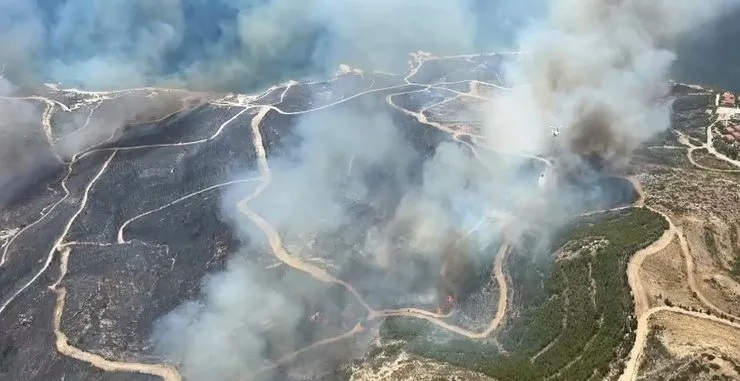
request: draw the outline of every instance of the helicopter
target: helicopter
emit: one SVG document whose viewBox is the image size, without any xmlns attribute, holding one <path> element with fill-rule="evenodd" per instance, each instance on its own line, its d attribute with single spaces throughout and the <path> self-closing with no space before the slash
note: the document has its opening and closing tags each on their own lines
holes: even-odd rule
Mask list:
<svg viewBox="0 0 740 381">
<path fill-rule="evenodd" d="M 552 152 L 554 148 L 555 140 L 560 134 L 561 127 L 557 126 L 549 125 L 553 139 L 551 145 L 550 150 L 552 154 Z M 547 181 L 546 172 L 547 174 L 547 169 L 545 169 L 540 175 L 538 179 L 538 188 L 543 188 L 545 185 Z"/>
<path fill-rule="evenodd" d="M 560 130 L 561 128 L 557 126 L 550 125 L 549 127 L 550 127 L 552 134 L 553 137 L 556 137 L 560 135 Z"/>
</svg>

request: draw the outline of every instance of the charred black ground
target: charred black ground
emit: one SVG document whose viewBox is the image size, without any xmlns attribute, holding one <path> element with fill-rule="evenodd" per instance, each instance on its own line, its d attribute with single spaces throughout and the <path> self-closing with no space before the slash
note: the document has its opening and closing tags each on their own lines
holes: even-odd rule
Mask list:
<svg viewBox="0 0 740 381">
<path fill-rule="evenodd" d="M 199 297 L 202 277 L 222 271 L 228 258 L 238 254 L 260 267 L 274 265 L 268 246 L 254 243 L 235 229 L 222 207 L 226 190 L 241 189 L 246 196 L 257 183 L 229 184 L 239 174 L 254 172 L 257 168 L 251 125 L 255 109 L 237 116 L 242 107 L 192 104 L 172 114 L 173 103 L 167 100 L 159 121 L 145 122 L 151 115 L 124 115 L 137 121 L 116 132 L 115 139 L 83 155 L 71 168 L 54 164 L 44 175 L 23 183 L 21 195 L 10 199 L 0 214 L 0 229 L 22 229 L 6 247 L 9 261 L 0 268 L 0 301 L 4 302 L 23 289 L 0 316 L 0 380 L 84 379 L 89 380 L 149 380 L 153 377 L 122 373 L 105 373 L 56 353 L 51 319 L 56 296 L 48 288 L 60 274 L 58 250 L 47 269 L 34 281 L 68 220 L 80 210 L 65 240 L 74 243 L 68 272 L 62 283 L 68 292 L 61 327 L 75 347 L 113 359 L 147 362 L 163 360 L 152 349 L 151 337 L 154 322 L 177 306 Z M 256 102 L 276 105 L 289 114 L 269 111 L 260 126 L 268 160 L 289 156 L 303 141 L 293 132 L 301 116 L 290 115 L 332 104 L 367 89 L 377 90 L 316 112 L 334 112 L 346 108 L 360 114 L 387 113 L 400 130 L 412 158 L 401 174 L 380 165 L 358 174 L 372 191 L 363 199 L 337 194 L 354 220 L 333 234 L 317 238 L 315 250 L 345 254 L 340 258 L 328 258 L 339 265 L 332 274 L 352 283 L 374 308 L 419 307 L 446 312 L 455 307 L 463 311 L 462 322 L 484 321 L 495 304 L 491 273 L 497 242 L 480 249 L 459 231 L 452 231 L 436 256 L 425 259 L 395 251 L 391 267 L 379 268 L 372 260 L 357 256 L 363 231 L 389 222 L 403 195 L 398 179 L 419 183 L 421 170 L 442 143 L 460 144 L 471 140 L 464 134 L 458 143 L 449 135 L 387 105 L 386 96 L 424 89 L 421 85 L 405 85 L 401 77 L 382 74 L 341 76 L 337 81 L 294 86 L 283 95 L 277 88 Z M 362 317 L 362 309 L 342 287 L 318 285 L 300 293 L 289 285 L 312 283 L 305 275 L 280 265 L 264 272 L 263 284 L 285 291 L 302 312 L 297 336 L 288 341 L 278 325 L 262 332 L 267 344 L 263 356 L 277 362 L 281 356 L 318 340 L 345 332 Z M 556 192 L 583 195 L 570 212 L 576 214 L 633 203 L 636 195 L 631 183 L 595 166 L 559 175 Z M 415 75 L 412 81 L 499 79 L 500 57 L 479 56 L 471 60 L 441 60 Z M 352 345 L 344 350 L 328 349 L 319 353 L 312 378 L 338 377 L 332 370 L 352 356 Z M 534 187 L 544 168 L 541 161 L 525 159 L 519 164 L 518 176 Z M 400 98 L 398 104 L 413 111 L 419 104 L 452 94 L 445 91 L 421 91 L 412 99 Z M 110 158 L 110 165 L 88 193 L 84 209 L 85 188 Z M 51 93 L 60 102 L 75 103 L 80 94 Z M 295 378 L 286 362 L 275 377 L 281 380 Z M 407 238 L 403 225 L 395 233 L 399 242 Z M 139 216 L 123 229 L 123 244 L 117 234 L 123 223 Z M 69 195 L 65 199 L 61 181 L 65 178 Z M 177 146 L 156 146 L 198 141 L 202 143 Z M 218 133 L 225 121 L 236 118 Z"/>
</svg>

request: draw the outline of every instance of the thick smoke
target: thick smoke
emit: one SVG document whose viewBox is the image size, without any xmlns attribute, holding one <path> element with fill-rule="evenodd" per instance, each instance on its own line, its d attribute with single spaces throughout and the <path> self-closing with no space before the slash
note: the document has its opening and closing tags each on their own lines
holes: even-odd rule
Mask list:
<svg viewBox="0 0 740 381">
<path fill-rule="evenodd" d="M 263 269 L 256 268 L 240 256 L 230 260 L 226 272 L 204 279 L 201 289 L 203 296 L 202 302 L 189 302 L 180 306 L 157 324 L 154 338 L 161 352 L 183 364 L 182 371 L 188 380 L 235 380 L 244 378 L 246 373 L 268 365 L 262 358 L 267 340 L 263 334 L 275 325 L 290 332 L 296 327 L 299 318 L 304 312 L 295 302 L 286 296 L 288 285 L 270 281 L 263 274 Z M 292 337 L 288 336 L 280 339 L 288 340 Z"/>
<path fill-rule="evenodd" d="M 130 93 L 111 94 L 98 97 L 93 101 L 84 106 L 69 112 L 64 112 L 57 107 L 55 111 L 58 118 L 53 120 L 54 136 L 54 149 L 65 160 L 70 160 L 75 154 L 107 142 L 113 142 L 124 134 L 124 127 L 134 124 L 141 124 L 161 119 L 176 112 L 183 111 L 192 107 L 206 97 L 199 94 L 190 94 L 178 91 L 138 91 Z M 189 104 L 188 98 L 194 102 Z"/>
<path fill-rule="evenodd" d="M 148 85 L 183 86 L 188 88 L 247 91 L 253 88 L 307 75 L 333 72 L 340 61 L 380 70 L 401 69 L 408 51 L 427 49 L 439 54 L 472 50 L 476 32 L 476 20 L 472 15 L 471 0 L 454 0 L 434 4 L 421 0 L 383 1 L 293 0 L 247 1 L 219 0 L 132 0 L 92 1 L 83 0 L 47 1 L 25 1 L 11 0 L 0 3 L 0 65 L 4 64 L 10 78 L 22 85 L 41 80 L 94 89 L 126 88 Z"/>
<path fill-rule="evenodd" d="M 402 134 L 395 128 L 389 116 L 374 109 L 367 113 L 345 109 L 322 113 L 311 113 L 301 119 L 295 129 L 295 145 L 288 148 L 286 154 L 269 161 L 274 175 L 269 196 L 260 197 L 252 203 L 252 208 L 271 222 L 290 241 L 308 242 L 316 236 L 333 232 L 345 224 L 352 223 L 352 217 L 345 212 L 343 204 L 354 200 L 367 200 L 371 195 L 371 185 L 363 175 L 374 168 L 381 168 L 391 174 L 403 173 L 404 167 L 411 159 Z M 388 195 L 373 195 L 378 203 L 389 203 Z M 395 176 L 396 181 L 406 181 Z M 232 204 L 225 209 L 234 209 Z M 380 208 L 388 205 L 376 205 Z"/>
<path fill-rule="evenodd" d="M 476 253 L 504 235 L 514 241 L 530 225 L 557 226 L 587 198 L 599 199 L 604 193 L 599 189 L 576 189 L 550 197 L 536 188 L 540 168 L 495 156 L 479 164 L 466 146 L 451 142 L 440 143 L 429 158 L 411 148 L 402 129 L 379 105 L 370 103 L 359 109 L 335 108 L 301 117 L 293 132 L 293 142 L 280 154 L 271 155 L 272 183 L 267 190 L 248 205 L 277 228 L 289 253 L 318 266 L 359 287 L 369 301 L 383 305 L 383 294 L 403 303 L 433 303 L 436 297 L 423 288 L 443 270 L 454 278 L 466 278 L 444 265 L 471 267 L 462 250 Z M 515 88 L 493 103 L 486 131 L 494 148 L 550 155 L 550 147 L 570 159 L 593 154 L 618 168 L 638 143 L 668 126 L 667 74 L 675 57 L 669 50 L 675 37 L 709 18 L 708 8 L 687 2 L 589 1 L 562 0 L 552 3 L 546 21 L 521 36 L 522 57 L 508 68 L 508 79 Z M 323 25 L 332 37 L 316 48 L 326 57 L 349 57 L 366 69 L 383 68 L 398 51 L 471 49 L 474 45 L 468 8 L 461 3 L 435 5 L 385 1 L 326 2 L 320 10 L 304 3 L 299 10 L 309 15 L 293 23 L 308 28 L 314 20 L 332 20 Z M 252 320 L 239 314 L 243 307 L 216 303 L 219 294 L 234 291 L 208 287 L 198 314 L 187 307 L 175 311 L 162 320 L 157 338 L 160 348 L 182 363 L 188 377 L 218 380 L 246 371 L 244 364 L 264 362 L 259 348 L 271 345 L 258 335 L 260 327 L 232 323 Z M 211 348 L 208 341 L 187 338 L 187 332 L 220 334 L 221 327 L 234 327 L 246 347 L 220 352 L 219 363 L 203 363 Z M 266 20 L 290 20 L 292 8 L 279 1 L 248 14 L 259 16 L 251 36 L 269 36 L 283 42 L 283 31 Z M 264 234 L 236 210 L 233 195 L 223 207 L 251 242 L 263 243 L 259 252 L 269 256 Z M 265 311 L 265 318 L 280 320 L 287 313 L 307 314 L 280 306 Z M 548 124 L 563 126 L 562 143 L 552 148 Z M 241 279 L 249 276 L 236 268 L 211 279 Z M 485 221 L 491 215 L 498 215 L 506 231 Z M 247 301 L 262 288 L 256 285 L 252 290 L 240 289 Z M 299 322 L 287 323 L 285 329 L 302 335 Z M 424 27 L 409 21 L 406 17 L 419 17 Z M 456 287 L 442 282 L 440 288 L 448 292 Z M 653 18 L 665 19 L 665 25 L 655 26 Z M 273 54 L 267 45 L 262 56 Z M 443 19 L 446 28 L 434 27 Z M 376 25 L 388 26 L 386 31 L 379 31 Z"/>
<path fill-rule="evenodd" d="M 391 302 L 436 304 L 435 283 L 446 259 L 470 265 L 470 261 L 460 260 L 459 256 L 476 254 L 497 238 L 497 232 L 486 229 L 474 229 L 498 200 L 493 197 L 496 186 L 486 175 L 486 169 L 475 161 L 467 148 L 460 143 L 442 142 L 425 162 L 423 153 L 410 147 L 403 129 L 416 127 L 397 124 L 381 106 L 372 102 L 358 107 L 344 107 L 308 114 L 300 119 L 282 152 L 269 157 L 272 181 L 265 191 L 249 203 L 249 207 L 270 222 L 278 231 L 288 252 L 353 284 L 375 308 L 390 308 Z M 249 282 L 238 266 L 210 279 L 197 314 L 191 303 L 170 313 L 159 324 L 155 338 L 160 350 L 182 363 L 187 376 L 193 379 L 227 380 L 226 376 L 255 370 L 246 364 L 266 362 L 258 349 L 274 345 L 260 335 L 262 327 L 245 324 L 232 324 L 233 320 L 250 322 L 239 311 L 248 311 L 254 293 L 263 293 L 264 284 L 224 291 L 218 288 L 231 286 L 226 280 Z M 224 210 L 251 242 L 249 250 L 273 261 L 264 233 L 234 207 L 245 194 L 243 189 L 224 196 Z M 228 351 L 219 351 L 218 363 L 204 361 L 212 350 L 210 342 L 188 337 L 191 331 L 203 337 L 210 331 L 218 338 L 223 327 L 234 327 L 236 337 L 252 342 Z M 283 308 L 262 310 L 264 320 L 290 314 L 305 319 L 310 312 Z M 215 306 L 219 293 L 242 294 L 244 299 L 231 309 L 226 304 Z M 296 322 L 282 325 L 287 335 L 304 336 L 307 328 Z M 292 290 L 302 296 L 318 281 L 308 280 Z M 333 297 L 323 294 L 311 297 L 319 300 Z M 269 118 L 262 130 L 269 130 Z M 458 276 L 454 269 L 448 273 Z"/>
<path fill-rule="evenodd" d="M 609 0 L 561 0 L 552 2 L 545 22 L 522 34 L 520 46 L 523 53 L 520 60 L 509 67 L 508 76 L 517 89 L 493 104 L 489 137 L 505 136 L 497 141 L 503 145 L 514 144 L 521 148 L 548 153 L 547 125 L 562 127 L 561 149 L 566 153 L 596 158 L 617 169 L 625 165 L 630 154 L 642 141 L 669 127 L 670 106 L 668 76 L 676 56 L 672 50 L 678 39 L 735 5 L 737 1 L 723 0 L 699 2 L 688 0 L 675 1 Z"/>
<path fill-rule="evenodd" d="M 85 101 L 74 105 L 62 96 L 56 95 L 62 101 L 57 101 L 39 96 L 23 97 L 22 93 L 26 91 L 0 75 L 0 172 L 0 206 L 10 202 L 26 188 L 52 174 L 60 175 L 65 164 L 70 163 L 77 154 L 105 143 L 114 141 L 123 134 L 124 127 L 130 124 L 159 119 L 176 111 L 184 110 L 187 97 L 198 100 L 204 96 L 178 91 L 111 93 L 103 95 L 83 94 Z M 77 95 L 73 92 L 66 95 Z"/>
<path fill-rule="evenodd" d="M 44 105 L 24 99 L 5 98 L 15 91 L 16 87 L 0 74 L 0 206 L 4 205 L 18 193 L 25 185 L 42 177 L 60 165 L 59 159 L 55 157 L 41 123 Z"/>
</svg>

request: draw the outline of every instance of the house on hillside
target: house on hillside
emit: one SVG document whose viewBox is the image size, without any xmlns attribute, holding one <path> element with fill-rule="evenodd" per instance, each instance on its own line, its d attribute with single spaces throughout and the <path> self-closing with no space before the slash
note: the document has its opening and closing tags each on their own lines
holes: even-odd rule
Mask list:
<svg viewBox="0 0 740 381">
<path fill-rule="evenodd" d="M 736 100 L 735 95 L 729 92 L 725 92 L 722 96 L 722 106 L 727 107 L 735 107 L 736 105 Z"/>
</svg>

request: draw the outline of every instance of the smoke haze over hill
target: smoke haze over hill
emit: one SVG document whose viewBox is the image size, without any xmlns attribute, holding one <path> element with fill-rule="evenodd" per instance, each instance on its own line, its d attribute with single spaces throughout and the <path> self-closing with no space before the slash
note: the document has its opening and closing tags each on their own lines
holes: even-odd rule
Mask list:
<svg viewBox="0 0 740 381">
<path fill-rule="evenodd" d="M 631 0 L 621 1 L 562 0 L 551 2 L 548 16 L 545 21 L 521 34 L 520 48 L 524 53 L 522 59 L 509 67 L 508 75 L 520 88 L 493 105 L 491 137 L 498 135 L 504 129 L 514 132 L 519 138 L 520 147 L 526 149 L 528 144 L 542 147 L 543 142 L 521 137 L 545 136 L 537 131 L 548 125 L 562 127 L 565 152 L 583 156 L 596 155 L 612 166 L 623 167 L 632 151 L 639 144 L 655 134 L 669 127 L 670 106 L 668 78 L 676 56 L 672 49 L 686 33 L 697 31 L 715 17 L 736 8 L 738 1 L 722 0 L 705 2 L 683 1 L 647 1 Z M 505 110 L 517 110 L 515 116 Z M 512 142 L 498 140 L 504 146 Z"/>
<path fill-rule="evenodd" d="M 290 254 L 314 260 L 349 281 L 371 290 L 370 297 L 379 304 L 400 300 L 434 304 L 436 294 L 421 287 L 441 274 L 449 248 L 465 247 L 471 257 L 493 255 L 484 249 L 504 238 L 516 243 L 530 225 L 542 225 L 542 239 L 590 202 L 595 205 L 613 196 L 595 185 L 603 174 L 589 171 L 579 179 L 588 185 L 555 184 L 552 188 L 537 186 L 537 178 L 549 162 L 540 156 L 555 156 L 560 169 L 583 169 L 585 157 L 596 157 L 611 170 L 623 171 L 633 148 L 669 126 L 668 82 L 678 41 L 739 3 L 733 0 L 553 0 L 545 8 L 544 1 L 402 0 L 107 0 L 0 1 L 0 62 L 5 68 L 0 80 L 0 96 L 12 95 L 13 84 L 27 87 L 47 80 L 94 90 L 152 85 L 243 92 L 306 76 L 325 76 L 345 61 L 368 72 L 376 70 L 405 73 L 409 51 L 425 50 L 437 55 L 478 52 L 508 46 L 523 53 L 506 63 L 506 82 L 513 87 L 488 104 L 482 131 L 489 145 L 517 159 L 478 160 L 469 147 L 438 131 L 427 147 L 415 148 L 410 143 L 424 127 L 397 116 L 385 102 L 358 100 L 356 109 L 334 107 L 296 117 L 285 150 L 268 156 L 272 182 L 264 193 L 249 202 L 249 208 L 274 225 Z M 306 318 L 317 309 L 305 301 L 325 297 L 341 314 L 355 307 L 340 306 L 324 283 L 290 278 L 290 287 L 260 274 L 264 269 L 246 259 L 251 256 L 271 256 L 265 233 L 234 206 L 246 189 L 227 192 L 221 209 L 247 244 L 228 262 L 224 271 L 205 278 L 197 299 L 186 302 L 156 322 L 152 339 L 157 352 L 179 365 L 188 380 L 227 381 L 268 365 L 276 356 L 266 352 L 294 351 L 292 337 L 307 337 Z M 46 163 L 34 150 L 15 151 L 27 132 L 38 128 L 40 113 L 31 102 L 12 100 L 7 107 L 0 103 L 0 131 L 10 138 L 1 142 L 0 191 L 13 191 L 7 185 Z M 70 143 L 62 154 L 65 159 L 127 123 L 131 111 L 154 108 L 146 98 L 97 115 L 95 138 Z M 563 128 L 555 145 L 548 125 Z M 487 220 L 495 213 L 506 216 L 498 225 Z M 256 170 L 240 174 L 240 179 L 263 175 Z M 343 322 L 326 324 L 329 328 L 346 329 Z"/>
<path fill-rule="evenodd" d="M 405 55 L 410 51 L 425 49 L 441 53 L 462 52 L 474 49 L 477 21 L 472 8 L 473 2 L 466 0 L 447 1 L 433 4 L 418 0 L 368 2 L 359 0 L 348 1 L 326 0 L 293 1 L 289 0 L 247 1 L 160 0 L 108 1 L 67 0 L 56 2 L 11 0 L 0 3 L 0 63 L 4 63 L 9 76 L 16 82 L 27 83 L 40 80 L 61 81 L 66 85 L 93 88 L 132 87 L 152 84 L 211 89 L 247 90 L 288 79 L 334 71 L 338 63 L 346 61 L 356 65 L 388 70 L 403 68 Z"/>
</svg>

